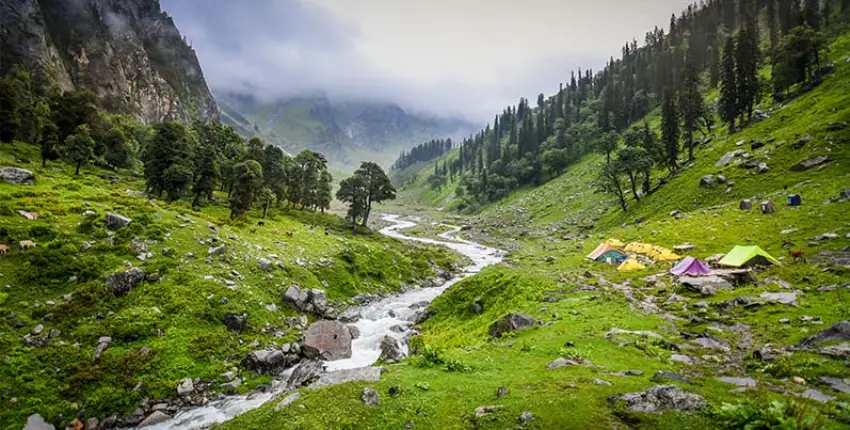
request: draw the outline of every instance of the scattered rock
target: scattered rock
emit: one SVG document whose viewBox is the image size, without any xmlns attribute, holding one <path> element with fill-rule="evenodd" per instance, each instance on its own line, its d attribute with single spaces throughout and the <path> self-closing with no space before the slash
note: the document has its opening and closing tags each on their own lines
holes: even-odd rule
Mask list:
<svg viewBox="0 0 850 430">
<path fill-rule="evenodd" d="M 318 321 L 310 326 L 306 333 L 302 348 L 304 355 L 309 358 L 318 358 L 323 360 L 330 361 L 351 357 L 351 343 L 352 339 L 351 334 L 347 326 L 341 323 L 334 321 Z"/>
<path fill-rule="evenodd" d="M 845 379 L 835 377 L 824 376 L 820 377 L 821 382 L 822 382 L 830 386 L 833 390 L 844 393 L 850 393 L 850 379 L 845 378 Z"/>
<path fill-rule="evenodd" d="M 497 389 L 496 396 L 497 398 L 501 398 L 507 395 L 509 391 L 508 390 L 506 387 L 500 387 Z"/>
<path fill-rule="evenodd" d="M 771 362 L 776 360 L 785 354 L 780 350 L 769 348 L 762 348 L 753 352 L 753 357 L 761 361 L 767 362 Z"/>
<path fill-rule="evenodd" d="M 820 241 L 821 241 L 839 238 L 837 234 L 833 232 L 829 233 L 825 233 L 820 235 L 815 238 L 815 240 Z"/>
<path fill-rule="evenodd" d="M 231 331 L 237 333 L 241 333 L 245 328 L 247 321 L 247 314 L 245 313 L 238 315 L 230 313 L 226 313 L 224 316 L 224 325 Z"/>
<path fill-rule="evenodd" d="M 341 313 L 338 318 L 339 321 L 347 323 L 353 323 L 358 321 L 361 317 L 361 312 L 360 308 L 355 306 L 351 306 Z"/>
<path fill-rule="evenodd" d="M 160 411 L 154 411 L 138 425 L 138 428 L 144 428 L 142 427 L 152 426 L 166 421 L 172 418 L 170 416 Z"/>
<path fill-rule="evenodd" d="M 672 380 L 688 384 L 692 384 L 692 382 L 683 376 L 677 373 L 669 371 L 661 370 L 656 372 L 651 379 L 652 382 L 660 383 L 668 380 Z"/>
<path fill-rule="evenodd" d="M 48 424 L 43 418 L 40 414 L 36 413 L 28 416 L 26 424 L 23 430 L 55 430 L 55 428 L 52 424 Z"/>
<path fill-rule="evenodd" d="M 127 227 L 133 220 L 129 218 L 115 213 L 107 213 L 105 216 L 105 222 L 107 227 L 111 230 L 118 230 L 122 228 Z"/>
<path fill-rule="evenodd" d="M 757 168 L 757 172 L 761 174 L 764 173 L 768 172 L 770 169 L 768 165 L 766 163 L 762 162 L 758 164 Z"/>
<path fill-rule="evenodd" d="M 227 245 L 225 244 L 221 244 L 221 245 L 214 247 L 209 247 L 208 251 L 208 255 L 213 257 L 215 256 L 219 256 L 224 255 L 227 251 Z"/>
<path fill-rule="evenodd" d="M 704 349 L 713 349 L 725 351 L 729 350 L 728 344 L 724 341 L 722 341 L 709 337 L 705 336 L 694 339 L 691 343 L 695 344 Z"/>
<path fill-rule="evenodd" d="M 708 174 L 701 178 L 700 183 L 700 187 L 704 188 L 708 188 L 710 189 L 715 188 L 717 184 L 717 180 L 713 174 Z"/>
<path fill-rule="evenodd" d="M 275 375 L 298 362 L 299 358 L 296 352 L 290 347 L 287 354 L 281 350 L 273 348 L 268 348 L 252 351 L 245 358 L 242 363 L 245 368 L 263 374 Z"/>
<path fill-rule="evenodd" d="M 645 391 L 641 392 L 626 394 L 621 396 L 612 396 L 609 400 L 616 401 L 620 400 L 624 401 L 628 409 L 633 412 L 650 413 L 658 413 L 668 411 L 695 412 L 704 409 L 707 404 L 703 397 L 696 394 L 690 393 L 677 386 L 671 385 L 666 386 L 657 386 Z"/>
<path fill-rule="evenodd" d="M 380 358 L 388 363 L 395 363 L 407 357 L 407 348 L 403 345 L 401 341 L 390 334 L 384 336 L 380 344 L 381 352 Z"/>
<path fill-rule="evenodd" d="M 798 172 L 805 171 L 828 163 L 832 161 L 832 158 L 827 156 L 814 156 L 806 159 L 791 167 L 791 171 Z"/>
<path fill-rule="evenodd" d="M 833 342 L 846 341 L 850 340 L 850 321 L 841 321 L 813 336 L 807 338 L 800 342 L 800 346 L 811 346 L 825 342 Z"/>
<path fill-rule="evenodd" d="M 370 387 L 366 387 L 363 391 L 361 395 L 361 400 L 364 405 L 371 407 L 377 407 L 380 403 L 380 397 L 379 393 Z"/>
<path fill-rule="evenodd" d="M 749 377 L 718 377 L 717 380 L 725 383 L 734 385 L 739 387 L 752 388 L 756 387 L 757 381 Z"/>
<path fill-rule="evenodd" d="M 94 352 L 93 357 L 93 364 L 97 364 L 99 362 L 102 355 L 108 347 L 112 341 L 111 337 L 104 336 L 99 338 L 99 340 Z"/>
<path fill-rule="evenodd" d="M 788 305 L 796 306 L 797 292 L 762 292 L 759 297 L 770 302 Z"/>
<path fill-rule="evenodd" d="M 141 268 L 132 268 L 127 270 L 109 275 L 106 280 L 107 287 L 110 287 L 116 297 L 124 296 L 143 282 L 145 279 L 146 274 Z"/>
<path fill-rule="evenodd" d="M 191 378 L 184 378 L 180 383 L 177 388 L 178 395 L 183 396 L 190 394 L 195 390 L 193 382 Z"/>
<path fill-rule="evenodd" d="M 533 326 L 536 322 L 535 318 L 522 314 L 512 313 L 506 315 L 491 325 L 489 331 L 490 336 L 500 338 L 504 333 L 524 330 Z"/>
<path fill-rule="evenodd" d="M 315 360 L 303 360 L 292 372 L 287 382 L 288 386 L 289 387 L 294 389 L 312 383 L 323 375 L 324 371 L 322 362 Z"/>
<path fill-rule="evenodd" d="M 735 150 L 726 154 L 718 160 L 715 164 L 716 167 L 721 167 L 729 164 L 732 160 L 745 154 L 745 151 L 741 150 Z"/>
<path fill-rule="evenodd" d="M 803 147 L 812 140 L 813 140 L 813 136 L 809 135 L 806 135 L 797 140 L 794 144 L 790 146 L 794 149 L 800 149 Z"/>
<path fill-rule="evenodd" d="M 264 271 L 268 271 L 273 267 L 272 262 L 272 261 L 266 258 L 259 258 L 257 262 L 259 268 Z"/>
<path fill-rule="evenodd" d="M 571 366 L 589 366 L 593 364 L 587 360 L 579 359 L 571 359 L 559 357 L 547 366 L 548 369 L 554 369 Z"/>
<path fill-rule="evenodd" d="M 35 182 L 35 176 L 32 171 L 16 167 L 2 167 L 0 170 L 0 178 L 15 185 L 33 185 Z"/>
<path fill-rule="evenodd" d="M 523 411 L 518 418 L 518 420 L 521 424 L 525 424 L 529 422 L 534 419 L 534 416 L 531 412 Z"/>
<path fill-rule="evenodd" d="M 804 398 L 814 400 L 822 403 L 826 403 L 836 399 L 835 397 L 827 395 L 816 389 L 810 388 L 803 392 L 800 396 Z"/>
<path fill-rule="evenodd" d="M 489 415 L 495 412 L 500 409 L 504 408 L 504 406 L 498 405 L 492 406 L 481 406 L 475 409 L 475 417 L 480 418 Z"/>
<path fill-rule="evenodd" d="M 287 396 L 277 404 L 274 408 L 275 411 L 279 411 L 283 409 L 292 403 L 301 398 L 301 392 L 294 392 Z"/>
<path fill-rule="evenodd" d="M 748 199 L 742 199 L 739 205 L 739 209 L 748 211 L 752 209 L 752 201 Z"/>
<path fill-rule="evenodd" d="M 679 282 L 684 286 L 701 294 L 704 296 L 713 296 L 718 290 L 723 289 L 732 290 L 733 286 L 730 282 L 718 276 L 690 277 L 679 277 Z"/>
<path fill-rule="evenodd" d="M 694 363 L 693 358 L 687 355 L 679 354 L 673 354 L 671 357 L 671 361 L 691 365 Z"/>
<path fill-rule="evenodd" d="M 361 335 L 360 331 L 358 327 L 353 325 L 348 325 L 348 328 L 351 335 L 352 339 L 358 339 Z M 392 326 L 391 329 L 392 331 Z"/>
<path fill-rule="evenodd" d="M 682 252 L 687 252 L 697 248 L 693 245 L 689 243 L 685 243 L 680 245 L 674 246 L 673 250 L 675 251 Z"/>
</svg>

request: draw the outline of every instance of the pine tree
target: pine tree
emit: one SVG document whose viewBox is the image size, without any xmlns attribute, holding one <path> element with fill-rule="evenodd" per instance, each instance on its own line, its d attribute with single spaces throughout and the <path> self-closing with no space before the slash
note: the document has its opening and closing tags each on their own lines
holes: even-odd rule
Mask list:
<svg viewBox="0 0 850 430">
<path fill-rule="evenodd" d="M 217 184 L 221 177 L 220 168 L 215 149 L 210 142 L 205 142 L 196 153 L 194 180 L 192 191 L 194 198 L 191 206 L 195 208 L 199 205 L 202 197 L 211 198 L 213 192 L 216 188 Z"/>
<path fill-rule="evenodd" d="M 699 127 L 699 121 L 701 117 L 704 103 L 699 87 L 700 83 L 700 79 L 693 57 L 689 55 L 683 76 L 682 89 L 680 96 L 679 106 L 682 117 L 682 129 L 685 141 L 688 148 L 688 154 L 689 160 L 693 160 L 694 141 L 693 137 L 694 133 Z"/>
<path fill-rule="evenodd" d="M 41 134 L 40 148 L 41 147 L 42 166 L 46 167 L 47 161 L 59 160 L 60 156 L 60 144 L 58 136 L 58 129 L 52 121 L 47 121 L 44 125 Z"/>
<path fill-rule="evenodd" d="M 736 77 L 735 52 L 735 42 L 733 37 L 729 36 L 724 47 L 721 68 L 721 78 L 720 98 L 718 106 L 719 117 L 729 124 L 729 129 L 731 133 L 735 133 L 735 125 L 738 114 L 738 98 L 737 94 L 738 88 Z"/>
<path fill-rule="evenodd" d="M 234 191 L 230 197 L 231 213 L 230 218 L 235 219 L 241 217 L 250 210 L 258 193 L 259 193 L 262 187 L 263 175 L 262 166 L 255 160 L 250 159 L 240 163 L 235 166 L 235 178 Z"/>
<path fill-rule="evenodd" d="M 88 164 L 90 160 L 94 157 L 94 150 L 95 143 L 91 136 L 91 131 L 88 125 L 83 124 L 77 127 L 76 132 L 67 138 L 63 146 L 63 152 L 66 159 L 75 165 L 75 175 L 79 175 L 81 166 Z"/>
<path fill-rule="evenodd" d="M 666 164 L 671 172 L 675 171 L 678 167 L 679 141 L 680 134 L 679 123 L 679 115 L 676 103 L 676 96 L 674 92 L 670 90 L 665 90 L 663 95 L 662 112 L 662 121 L 661 125 L 662 133 L 662 141 L 664 145 L 666 154 Z"/>
<path fill-rule="evenodd" d="M 735 69 L 737 89 L 738 111 L 742 118 L 746 115 L 747 120 L 751 119 L 753 111 L 759 95 L 760 86 L 758 80 L 758 52 L 757 41 L 753 23 L 748 22 L 741 29 L 738 34 L 735 56 L 736 69 Z"/>
<path fill-rule="evenodd" d="M 804 0 L 801 14 L 802 22 L 816 30 L 820 30 L 821 25 L 820 4 L 820 0 Z"/>
</svg>

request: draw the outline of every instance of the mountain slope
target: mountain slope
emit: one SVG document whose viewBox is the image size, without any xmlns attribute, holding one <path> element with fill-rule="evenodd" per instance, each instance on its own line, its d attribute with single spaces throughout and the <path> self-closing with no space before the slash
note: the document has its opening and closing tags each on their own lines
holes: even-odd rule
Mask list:
<svg viewBox="0 0 850 430">
<path fill-rule="evenodd" d="M 323 153 L 335 168 L 354 168 L 362 161 L 374 161 L 388 168 L 400 151 L 433 138 L 458 137 L 470 133 L 476 126 L 460 119 L 430 118 L 408 112 L 394 104 L 386 103 L 350 101 L 344 102 L 334 102 L 323 96 L 305 96 L 282 100 L 274 103 L 264 103 L 250 96 L 217 92 L 216 96 L 222 110 L 222 120 L 233 127 L 245 137 L 259 136 L 269 143 L 277 144 L 292 154 L 307 149 Z"/>
<path fill-rule="evenodd" d="M 37 82 L 56 86 L 62 90 L 86 89 L 94 92 L 103 108 L 111 112 L 126 113 L 145 123 L 173 120 L 188 122 L 195 119 L 218 120 L 218 108 L 208 88 L 194 50 L 186 44 L 171 18 L 162 11 L 157 0 L 136 0 L 121 2 L 105 0 L 0 0 L 0 73 L 4 73 L 15 64 L 22 64 L 32 71 Z"/>
</svg>

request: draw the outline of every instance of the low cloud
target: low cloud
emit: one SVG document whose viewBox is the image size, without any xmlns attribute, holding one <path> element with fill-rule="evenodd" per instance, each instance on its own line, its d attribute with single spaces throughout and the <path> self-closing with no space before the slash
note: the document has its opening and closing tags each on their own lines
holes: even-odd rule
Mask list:
<svg viewBox="0 0 850 430">
<path fill-rule="evenodd" d="M 408 109 L 444 116 L 462 116 L 477 121 L 487 121 L 521 96 L 533 98 L 540 92 L 551 93 L 577 67 L 600 67 L 629 38 L 642 36 L 654 21 L 665 22 L 682 1 L 596 0 L 596 6 L 581 6 L 587 2 L 535 0 L 520 2 L 497 0 L 435 0 L 428 2 L 403 2 L 383 0 L 254 0 L 245 3 L 228 0 L 162 0 L 163 6 L 195 48 L 210 86 L 216 90 L 246 93 L 266 100 L 322 92 L 334 99 L 392 101 Z M 599 13 L 594 8 L 610 7 L 613 19 L 585 28 L 581 24 Z M 593 37 L 594 28 L 605 37 Z M 665 11 L 650 18 L 650 11 Z"/>
</svg>

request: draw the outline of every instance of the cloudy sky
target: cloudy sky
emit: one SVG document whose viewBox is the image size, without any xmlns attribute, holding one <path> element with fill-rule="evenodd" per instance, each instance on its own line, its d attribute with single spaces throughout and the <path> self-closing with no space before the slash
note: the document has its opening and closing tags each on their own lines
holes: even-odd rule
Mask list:
<svg viewBox="0 0 850 430">
<path fill-rule="evenodd" d="M 679 13 L 689 2 L 684 0 L 249 0 L 161 0 L 162 6 L 175 20 L 179 29 L 195 47 L 210 85 L 217 90 L 248 92 L 265 98 L 293 96 L 322 90 L 333 99 L 367 99 L 393 101 L 406 108 L 443 115 L 462 115 L 474 121 L 488 120 L 505 106 L 515 103 L 521 95 L 534 99 L 538 93 L 551 94 L 575 67 L 599 69 L 611 55 L 617 57 L 624 42 L 635 38 L 642 43 L 645 32 L 657 25 L 666 27 L 671 13 Z"/>
</svg>

